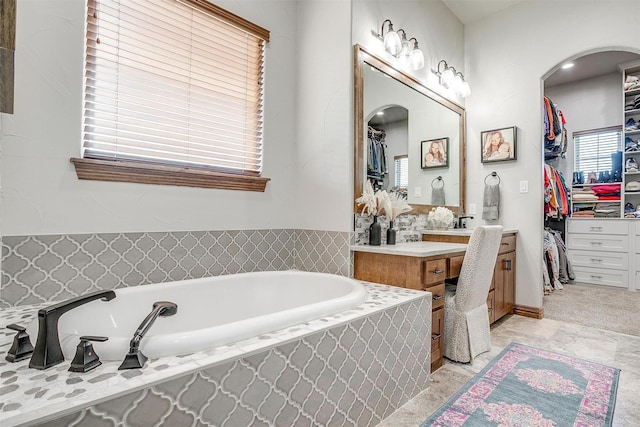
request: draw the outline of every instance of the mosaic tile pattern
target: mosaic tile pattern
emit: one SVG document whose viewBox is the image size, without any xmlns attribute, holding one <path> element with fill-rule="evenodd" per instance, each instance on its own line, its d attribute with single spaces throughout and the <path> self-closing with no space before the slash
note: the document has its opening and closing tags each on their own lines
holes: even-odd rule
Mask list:
<svg viewBox="0 0 640 427">
<path fill-rule="evenodd" d="M 295 264 L 293 268 L 304 271 L 310 271 L 334 274 L 350 277 L 351 270 L 349 265 L 350 255 L 350 233 L 340 232 L 331 232 L 311 230 L 296 230 L 295 255 Z"/>
<path fill-rule="evenodd" d="M 421 231 L 427 229 L 427 216 L 423 214 L 416 215 L 412 214 L 404 214 L 394 219 L 394 227 L 397 231 L 396 236 L 396 243 L 419 241 L 422 239 Z M 369 238 L 369 227 L 373 220 L 369 215 L 364 215 L 356 213 L 354 216 L 355 231 L 354 236 L 354 244 L 368 244 Z M 386 231 L 390 223 L 385 216 L 379 216 L 377 221 L 381 224 L 382 234 L 382 245 L 386 244 Z"/>
<path fill-rule="evenodd" d="M 165 425 L 198 426 L 212 425 L 224 427 L 250 426 L 374 426 L 428 386 L 430 361 L 430 299 L 420 298 L 387 310 L 378 312 L 352 322 L 323 331 L 251 356 L 224 363 L 95 405 L 76 413 L 48 422 L 46 426 L 112 426 L 133 425 L 156 426 Z"/>
<path fill-rule="evenodd" d="M 88 292 L 186 279 L 254 271 L 297 269 L 345 275 L 349 276 L 349 233 L 287 229 L 283 230 L 260 230 L 197 232 L 120 233 L 2 237 L 2 276 L 0 286 L 0 307 L 5 307 L 68 299 Z"/>
</svg>

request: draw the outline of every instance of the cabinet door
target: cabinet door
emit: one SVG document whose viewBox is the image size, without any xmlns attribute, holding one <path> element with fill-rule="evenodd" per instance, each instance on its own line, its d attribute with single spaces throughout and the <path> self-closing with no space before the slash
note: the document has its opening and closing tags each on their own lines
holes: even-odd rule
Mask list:
<svg viewBox="0 0 640 427">
<path fill-rule="evenodd" d="M 515 303 L 515 251 L 498 255 L 494 272 L 494 281 L 495 285 L 494 296 L 494 306 L 495 320 L 499 319 L 505 315 L 513 311 Z"/>
</svg>

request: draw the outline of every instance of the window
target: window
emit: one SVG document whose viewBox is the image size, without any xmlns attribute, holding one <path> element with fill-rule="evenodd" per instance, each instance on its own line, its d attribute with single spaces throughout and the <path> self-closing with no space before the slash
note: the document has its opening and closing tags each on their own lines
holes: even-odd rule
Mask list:
<svg viewBox="0 0 640 427">
<path fill-rule="evenodd" d="M 89 0 L 87 14 L 82 159 L 73 159 L 79 178 L 263 191 L 269 178 L 261 177 L 262 164 L 263 91 L 264 47 L 269 37 L 269 32 L 204 0 Z"/>
<path fill-rule="evenodd" d="M 574 171 L 581 171 L 586 173 L 593 172 L 597 173 L 612 170 L 612 154 L 617 151 L 622 151 L 621 127 L 612 127 L 608 128 L 577 132 L 573 133 L 574 143 Z"/>
<path fill-rule="evenodd" d="M 395 171 L 394 186 L 398 188 L 408 188 L 408 156 L 398 156 L 394 157 L 394 165 Z"/>
</svg>

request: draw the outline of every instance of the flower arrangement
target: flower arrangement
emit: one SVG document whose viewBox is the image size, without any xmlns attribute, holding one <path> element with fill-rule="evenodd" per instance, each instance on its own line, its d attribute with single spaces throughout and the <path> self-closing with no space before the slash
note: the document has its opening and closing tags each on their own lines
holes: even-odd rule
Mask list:
<svg viewBox="0 0 640 427">
<path fill-rule="evenodd" d="M 368 180 L 364 187 L 362 196 L 355 200 L 360 205 L 364 205 L 362 212 L 363 214 L 378 215 L 385 214 L 390 221 L 392 221 L 398 216 L 403 213 L 410 211 L 411 207 L 402 196 L 395 192 L 388 193 L 386 190 L 381 190 L 374 192 L 371 184 Z"/>
<path fill-rule="evenodd" d="M 435 228 L 441 229 L 444 228 L 448 228 L 451 224 L 454 218 L 453 212 L 447 208 L 442 206 L 439 206 L 432 209 L 429 213 L 427 218 L 430 224 Z"/>
<path fill-rule="evenodd" d="M 384 209 L 387 216 L 390 221 L 392 221 L 400 215 L 407 212 L 411 211 L 412 207 L 408 204 L 406 200 L 403 196 L 396 192 L 391 192 L 387 194 L 387 198 L 388 202 Z"/>
<path fill-rule="evenodd" d="M 374 192 L 373 188 L 370 182 L 367 180 L 364 186 L 362 195 L 355 201 L 360 205 L 364 205 L 363 207 L 362 214 L 368 214 L 376 216 L 381 214 L 384 209 L 383 207 L 386 203 L 385 201 L 386 191 L 383 195 L 381 191 Z"/>
</svg>

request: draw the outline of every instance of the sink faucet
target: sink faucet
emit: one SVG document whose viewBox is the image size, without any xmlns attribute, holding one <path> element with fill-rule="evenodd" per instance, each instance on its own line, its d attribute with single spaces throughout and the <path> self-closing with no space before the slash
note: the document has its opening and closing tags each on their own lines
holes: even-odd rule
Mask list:
<svg viewBox="0 0 640 427">
<path fill-rule="evenodd" d="M 458 221 L 457 226 L 458 229 L 466 228 L 466 221 L 465 223 L 464 219 L 473 219 L 473 216 L 466 215 L 462 214 L 463 215 L 458 216 L 457 221 Z"/>
<path fill-rule="evenodd" d="M 118 370 L 131 369 L 138 369 L 143 367 L 148 358 L 139 349 L 140 342 L 158 317 L 167 317 L 175 315 L 177 312 L 177 304 L 167 301 L 158 301 L 153 304 L 152 311 L 148 314 L 139 326 L 130 342 L 130 348 Z"/>
<path fill-rule="evenodd" d="M 59 339 L 58 328 L 58 321 L 61 316 L 67 312 L 79 306 L 94 300 L 101 299 L 105 301 L 111 300 L 117 296 L 113 290 L 107 291 L 98 291 L 61 302 L 39 310 L 38 313 L 38 332 L 36 344 L 29 365 L 30 368 L 43 370 L 55 365 L 64 361 L 64 357 Z"/>
</svg>

